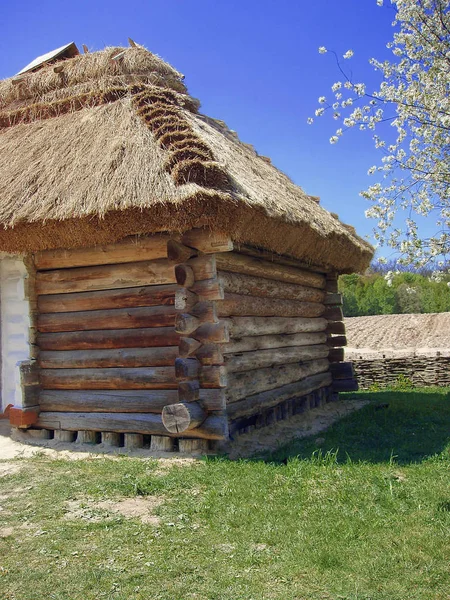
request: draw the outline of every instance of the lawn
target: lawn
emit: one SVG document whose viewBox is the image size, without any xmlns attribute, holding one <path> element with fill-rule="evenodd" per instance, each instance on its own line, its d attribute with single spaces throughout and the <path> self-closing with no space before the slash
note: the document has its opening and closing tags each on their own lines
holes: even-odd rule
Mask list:
<svg viewBox="0 0 450 600">
<path fill-rule="evenodd" d="M 281 448 L 271 456 L 248 461 L 232 462 L 224 458 L 169 465 L 152 459 L 100 458 L 72 461 L 51 459 L 41 456 L 0 464 L 0 473 L 10 470 L 0 480 L 0 600 L 58 599 L 171 600 L 273 600 L 448 600 L 450 596 L 450 393 L 443 389 L 411 392 L 382 392 L 357 395 L 372 400 L 366 407 L 335 424 L 321 439 L 303 439 Z M 148 501 L 153 511 L 149 523 L 117 513 L 114 502 L 136 497 Z"/>
</svg>

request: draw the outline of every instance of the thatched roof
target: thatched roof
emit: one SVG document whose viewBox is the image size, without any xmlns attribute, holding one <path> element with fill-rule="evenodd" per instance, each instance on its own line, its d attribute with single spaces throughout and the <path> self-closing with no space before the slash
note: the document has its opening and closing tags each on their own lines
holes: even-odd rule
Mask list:
<svg viewBox="0 0 450 600">
<path fill-rule="evenodd" d="M 181 231 L 194 227 L 206 227 L 227 232 L 237 241 L 345 272 L 365 269 L 372 255 L 371 247 L 322 207 L 250 146 L 242 143 L 223 123 L 198 114 L 199 103 L 188 95 L 180 73 L 144 48 L 108 48 L 103 51 L 74 57 L 63 62 L 63 69 L 48 65 L 38 71 L 0 82 L 0 223 L 0 250 L 11 252 L 31 252 L 43 249 L 109 243 L 130 235 L 160 231 Z"/>
</svg>

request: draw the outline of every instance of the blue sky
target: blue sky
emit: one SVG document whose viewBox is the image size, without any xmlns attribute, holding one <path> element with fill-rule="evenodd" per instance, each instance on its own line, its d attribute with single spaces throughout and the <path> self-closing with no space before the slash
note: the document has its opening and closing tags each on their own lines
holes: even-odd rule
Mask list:
<svg viewBox="0 0 450 600">
<path fill-rule="evenodd" d="M 334 133 L 335 123 L 328 119 L 307 126 L 306 119 L 314 114 L 319 95 L 330 95 L 330 86 L 339 77 L 332 55 L 319 55 L 318 47 L 323 45 L 342 54 L 351 47 L 356 55 L 346 66 L 352 69 L 356 79 L 376 88 L 377 78 L 368 64 L 369 57 L 387 58 L 386 42 L 392 38 L 392 10 L 386 7 L 378 8 L 375 0 L 306 1 L 302 0 L 153 0 L 139 1 L 97 0 L 69 3 L 52 0 L 21 0 L 21 2 L 4 2 L 1 13 L 2 35 L 0 39 L 0 78 L 11 76 L 37 56 L 71 41 L 94 50 L 109 45 L 126 45 L 128 36 L 164 58 L 185 74 L 190 94 L 201 99 L 203 112 L 221 119 L 238 132 L 241 140 L 253 144 L 259 153 L 270 156 L 276 166 L 285 172 L 309 194 L 320 196 L 322 204 L 346 222 L 355 225 L 360 235 L 371 235 L 373 224 L 363 216 L 369 202 L 359 197 L 359 191 L 373 181 L 366 175 L 367 169 L 379 159 L 368 134 L 353 130 L 336 145 L 329 145 L 329 138 Z"/>
</svg>

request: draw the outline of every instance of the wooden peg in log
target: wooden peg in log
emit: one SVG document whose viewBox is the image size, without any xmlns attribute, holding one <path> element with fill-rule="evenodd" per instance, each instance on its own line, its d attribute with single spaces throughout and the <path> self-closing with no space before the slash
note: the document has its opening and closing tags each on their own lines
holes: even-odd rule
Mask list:
<svg viewBox="0 0 450 600">
<path fill-rule="evenodd" d="M 171 433 L 178 433 L 198 427 L 206 418 L 207 414 L 198 402 L 193 402 L 191 403 L 179 403 L 165 406 L 162 411 L 162 421 L 166 429 Z"/>
<path fill-rule="evenodd" d="M 194 379 L 198 377 L 200 363 L 196 359 L 192 358 L 177 358 L 175 361 L 175 375 L 178 380 L 182 381 L 187 380 Z"/>
<path fill-rule="evenodd" d="M 180 341 L 179 348 L 179 357 L 186 358 L 190 356 L 193 356 L 202 345 L 199 341 L 189 337 L 182 337 Z"/>
<path fill-rule="evenodd" d="M 177 315 L 175 319 L 175 331 L 180 334 L 184 335 L 188 335 L 195 331 L 200 325 L 200 321 L 196 317 L 189 314 L 182 313 Z"/>
<path fill-rule="evenodd" d="M 176 264 L 184 263 L 192 257 L 197 256 L 198 252 L 191 248 L 187 247 L 175 240 L 170 239 L 167 244 L 167 255 L 170 262 Z"/>
<path fill-rule="evenodd" d="M 194 271 L 190 266 L 181 264 L 175 267 L 175 277 L 178 284 L 179 285 L 186 288 L 191 288 L 194 284 L 195 280 Z"/>
<path fill-rule="evenodd" d="M 200 394 L 200 385 L 198 380 L 193 380 L 191 381 L 179 382 L 178 389 L 178 397 L 179 401 L 184 402 L 194 402 L 199 400 Z"/>
</svg>

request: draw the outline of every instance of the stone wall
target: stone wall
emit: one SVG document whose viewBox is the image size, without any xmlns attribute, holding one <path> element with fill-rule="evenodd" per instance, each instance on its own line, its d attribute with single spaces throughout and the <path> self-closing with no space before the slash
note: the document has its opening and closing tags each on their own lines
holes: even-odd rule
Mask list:
<svg viewBox="0 0 450 600">
<path fill-rule="evenodd" d="M 418 355 L 397 357 L 390 357 L 371 359 L 360 359 L 352 358 L 353 366 L 360 390 L 368 389 L 372 386 L 388 387 L 397 385 L 403 382 L 410 382 L 416 387 L 450 386 L 450 356 L 443 356 L 439 353 L 433 356 L 422 356 Z"/>
</svg>

